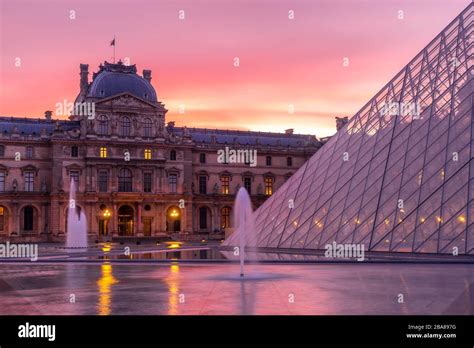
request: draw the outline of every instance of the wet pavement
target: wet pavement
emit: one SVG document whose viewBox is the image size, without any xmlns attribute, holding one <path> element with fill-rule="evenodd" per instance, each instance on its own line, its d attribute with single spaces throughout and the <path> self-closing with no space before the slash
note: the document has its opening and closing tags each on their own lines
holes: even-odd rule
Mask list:
<svg viewBox="0 0 474 348">
<path fill-rule="evenodd" d="M 328 314 L 474 314 L 474 264 L 252 264 L 246 266 L 246 277 L 239 278 L 239 265 L 235 263 L 180 262 L 144 264 L 103 262 L 89 263 L 58 262 L 54 263 L 0 263 L 0 315 L 17 314 L 92 314 L 105 315 L 128 314 L 170 315 L 243 314 L 313 315 Z"/>
</svg>

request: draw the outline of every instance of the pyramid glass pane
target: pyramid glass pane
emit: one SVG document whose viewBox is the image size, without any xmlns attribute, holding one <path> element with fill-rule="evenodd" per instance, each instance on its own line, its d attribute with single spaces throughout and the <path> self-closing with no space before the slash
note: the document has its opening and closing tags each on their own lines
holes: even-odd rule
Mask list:
<svg viewBox="0 0 474 348">
<path fill-rule="evenodd" d="M 461 254 L 474 254 L 474 135 L 472 131 L 474 113 L 473 105 L 474 3 L 470 5 L 456 18 L 411 61 L 270 198 L 255 212 L 257 227 L 250 239 L 250 246 L 262 247 L 323 250 L 327 243 L 363 243 L 366 250 L 403 253 L 451 253 L 455 246 Z M 235 245 L 238 238 L 235 233 L 226 241 L 226 245 Z M 288 199 L 294 199 L 294 207 L 289 207 Z"/>
</svg>

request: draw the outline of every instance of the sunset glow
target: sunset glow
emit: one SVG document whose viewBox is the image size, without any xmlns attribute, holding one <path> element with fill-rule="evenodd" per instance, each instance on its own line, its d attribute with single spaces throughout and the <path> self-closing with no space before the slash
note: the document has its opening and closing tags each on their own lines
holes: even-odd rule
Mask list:
<svg viewBox="0 0 474 348">
<path fill-rule="evenodd" d="M 109 43 L 116 36 L 116 60 L 129 58 L 141 74 L 142 69 L 152 69 L 152 81 L 159 98 L 168 108 L 167 120 L 187 126 L 281 132 L 288 128 L 294 128 L 296 132 L 326 136 L 335 133 L 335 116 L 351 116 L 459 13 L 470 2 L 466 0 L 380 1 L 162 1 L 51 1 L 40 4 L 33 1 L 11 1 L 1 0 L 1 29 L 0 116 L 42 117 L 45 110 L 54 110 L 55 104 L 64 100 L 74 100 L 79 90 L 79 63 L 88 63 L 92 73 L 103 60 L 112 61 L 113 50 Z M 185 20 L 179 20 L 179 10 L 185 10 Z M 185 105 L 185 114 L 178 113 L 179 105 Z M 239 57 L 240 67 L 234 67 L 234 57 Z M 342 66 L 344 57 L 349 58 L 349 66 Z M 15 66 L 15 58 L 21 58 L 21 66 Z M 294 11 L 294 20 L 288 19 L 290 10 Z M 75 19 L 70 19 L 70 11 L 75 11 Z M 295 114 L 287 112 L 291 104 Z M 397 18 L 402 8 L 403 19 Z"/>
</svg>

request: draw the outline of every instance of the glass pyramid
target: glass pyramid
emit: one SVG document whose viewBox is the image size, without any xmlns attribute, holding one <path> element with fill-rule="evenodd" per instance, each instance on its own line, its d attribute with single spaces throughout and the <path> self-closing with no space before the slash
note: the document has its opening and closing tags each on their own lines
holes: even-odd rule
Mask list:
<svg viewBox="0 0 474 348">
<path fill-rule="evenodd" d="M 339 131 L 254 213 L 256 230 L 248 237 L 247 246 L 264 248 L 305 249 L 323 250 L 326 244 L 334 242 L 345 244 L 364 244 L 365 251 L 425 253 L 452 253 L 456 249 L 459 254 L 474 254 L 474 134 L 472 130 L 474 118 L 473 98 L 473 58 L 474 4 L 471 4 L 456 18 L 412 60 Z M 226 241 L 225 245 L 239 245 L 237 231 Z"/>
</svg>

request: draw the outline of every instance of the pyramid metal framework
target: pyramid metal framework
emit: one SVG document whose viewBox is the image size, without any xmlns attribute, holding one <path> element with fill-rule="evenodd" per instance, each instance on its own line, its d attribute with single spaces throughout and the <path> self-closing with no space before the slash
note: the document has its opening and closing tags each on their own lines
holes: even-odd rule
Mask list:
<svg viewBox="0 0 474 348">
<path fill-rule="evenodd" d="M 474 143 L 473 122 L 474 118 L 473 99 L 473 32 L 474 4 L 471 4 L 456 18 L 377 94 L 340 130 L 254 213 L 256 227 L 246 245 L 264 248 L 307 249 L 322 250 L 329 242 L 363 244 L 366 251 L 429 253 L 445 253 L 474 254 Z M 226 241 L 226 245 L 238 245 L 239 236 L 237 231 Z"/>
</svg>

